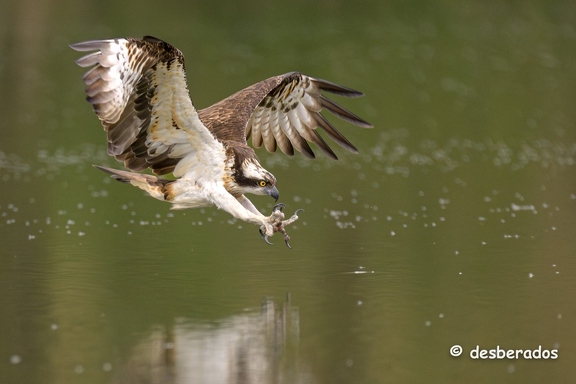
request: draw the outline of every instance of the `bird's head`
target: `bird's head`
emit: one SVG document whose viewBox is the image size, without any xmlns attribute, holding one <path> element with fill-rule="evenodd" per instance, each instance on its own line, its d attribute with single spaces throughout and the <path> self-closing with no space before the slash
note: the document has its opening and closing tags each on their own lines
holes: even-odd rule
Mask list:
<svg viewBox="0 0 576 384">
<path fill-rule="evenodd" d="M 241 150 L 235 149 L 235 159 L 232 177 L 234 182 L 232 188 L 233 191 L 241 194 L 250 193 L 258 195 L 268 195 L 272 197 L 277 201 L 279 197 L 279 192 L 276 187 L 276 178 L 268 171 L 261 166 L 256 156 L 251 148 L 246 148 Z"/>
</svg>

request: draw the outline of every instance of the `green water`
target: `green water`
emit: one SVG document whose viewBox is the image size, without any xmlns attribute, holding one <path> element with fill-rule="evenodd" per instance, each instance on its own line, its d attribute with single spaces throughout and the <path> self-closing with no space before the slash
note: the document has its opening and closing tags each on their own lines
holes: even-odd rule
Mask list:
<svg viewBox="0 0 576 384">
<path fill-rule="evenodd" d="M 29 0 L 4 4 L 0 17 L 0 383 L 391 383 L 570 382 L 576 373 L 576 260 L 576 6 L 572 1 L 290 2 L 55 2 Z M 109 179 L 91 165 L 122 166 L 106 155 L 105 135 L 83 96 L 82 70 L 73 63 L 79 56 L 67 44 L 90 39 L 154 34 L 178 47 L 186 57 L 190 90 L 196 107 L 202 108 L 266 77 L 296 70 L 364 91 L 364 99 L 332 98 L 375 125 L 370 131 L 331 119 L 361 152 L 355 156 L 334 145 L 340 160 L 295 158 L 258 151 L 263 165 L 275 175 L 288 213 L 304 207 L 299 221 L 289 228 L 292 251 L 275 235 L 269 247 L 259 238 L 258 229 L 215 209 L 176 211 L 131 187 Z M 473 359 L 469 354 L 475 349 L 523 350 L 519 358 Z M 525 359 L 524 350 L 557 350 L 558 359 Z M 254 205 L 269 212 L 274 204 L 271 198 L 254 196 Z M 462 356 L 451 357 L 450 347 L 462 345 Z"/>
</svg>

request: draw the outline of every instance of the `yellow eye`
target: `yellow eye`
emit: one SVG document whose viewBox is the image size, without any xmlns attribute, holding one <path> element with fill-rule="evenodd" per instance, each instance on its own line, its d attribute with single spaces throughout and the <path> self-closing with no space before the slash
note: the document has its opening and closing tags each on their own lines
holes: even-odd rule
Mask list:
<svg viewBox="0 0 576 384">
<path fill-rule="evenodd" d="M 261 180 L 260 182 L 259 180 L 259 184 L 261 187 L 265 187 L 267 184 L 267 182 L 263 180 Z"/>
</svg>

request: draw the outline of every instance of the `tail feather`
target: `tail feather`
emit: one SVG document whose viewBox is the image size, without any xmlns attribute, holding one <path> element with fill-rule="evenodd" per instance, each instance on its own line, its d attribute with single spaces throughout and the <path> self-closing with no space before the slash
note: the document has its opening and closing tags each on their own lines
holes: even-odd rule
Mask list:
<svg viewBox="0 0 576 384">
<path fill-rule="evenodd" d="M 167 200 L 168 192 L 166 187 L 173 181 L 160 178 L 155 176 L 120 170 L 97 165 L 93 166 L 102 171 L 109 173 L 113 179 L 117 180 L 124 183 L 128 183 L 141 189 L 149 193 L 152 197 L 163 201 Z"/>
</svg>

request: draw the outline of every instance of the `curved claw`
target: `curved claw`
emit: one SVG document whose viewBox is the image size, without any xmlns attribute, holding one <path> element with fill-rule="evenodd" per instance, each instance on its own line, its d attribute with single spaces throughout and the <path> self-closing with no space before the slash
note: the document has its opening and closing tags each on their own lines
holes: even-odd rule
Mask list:
<svg viewBox="0 0 576 384">
<path fill-rule="evenodd" d="M 304 209 L 297 209 L 294 214 L 294 215 L 298 215 L 299 212 L 304 212 Z"/>
<path fill-rule="evenodd" d="M 285 239 L 286 246 L 290 249 L 292 249 L 289 243 L 289 240 L 287 239 Z"/>
<path fill-rule="evenodd" d="M 263 238 L 266 243 L 270 245 L 272 245 L 274 244 L 270 242 L 268 238 L 269 238 L 269 236 L 265 234 L 265 232 L 261 229 L 263 228 L 259 228 L 260 238 Z"/>
<path fill-rule="evenodd" d="M 275 205 L 274 204 L 273 211 L 275 211 L 279 210 L 281 213 L 284 208 L 285 208 L 285 204 L 281 203 L 279 203 Z"/>
</svg>

